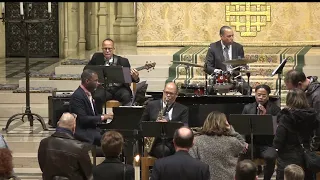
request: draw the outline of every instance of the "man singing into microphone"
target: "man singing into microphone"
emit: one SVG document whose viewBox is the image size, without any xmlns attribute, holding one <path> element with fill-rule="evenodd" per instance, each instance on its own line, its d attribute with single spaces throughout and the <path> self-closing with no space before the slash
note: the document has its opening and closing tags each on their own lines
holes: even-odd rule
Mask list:
<svg viewBox="0 0 320 180">
<path fill-rule="evenodd" d="M 263 84 L 260 85 L 256 86 L 255 91 L 255 96 L 256 102 L 245 105 L 242 114 L 253 114 L 264 115 L 269 114 L 275 117 L 281 109 L 278 105 L 274 103 L 269 100 L 269 95 L 271 92 L 270 86 Z M 253 143 L 254 145 L 254 158 L 263 158 L 267 164 L 264 168 L 264 180 L 270 180 L 273 174 L 275 166 L 276 156 L 276 151 L 272 147 L 273 140 L 273 136 L 265 135 L 255 135 Z M 240 157 L 240 159 L 250 159 L 251 149 L 249 146 L 247 153 Z M 246 142 L 250 142 L 250 136 L 246 136 Z M 261 167 L 259 167 L 259 173 L 261 173 Z"/>
</svg>

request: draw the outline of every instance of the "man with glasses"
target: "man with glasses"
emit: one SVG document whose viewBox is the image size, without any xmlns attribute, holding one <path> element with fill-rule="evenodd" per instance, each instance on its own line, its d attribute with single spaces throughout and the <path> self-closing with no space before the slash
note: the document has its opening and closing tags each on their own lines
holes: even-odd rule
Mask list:
<svg viewBox="0 0 320 180">
<path fill-rule="evenodd" d="M 180 122 L 185 123 L 183 124 L 188 125 L 188 120 L 189 112 L 188 107 L 176 102 L 175 101 L 178 95 L 178 88 L 174 82 L 170 82 L 165 85 L 163 92 L 163 96 L 161 100 L 150 101 L 147 105 L 142 116 L 141 121 L 150 121 L 167 122 L 171 121 Z M 162 157 L 162 150 L 161 139 L 156 139 L 154 144 L 155 144 L 151 151 L 151 155 L 158 158 Z M 175 153 L 174 147 L 171 139 L 166 141 L 164 149 L 166 149 L 164 153 L 166 157 Z M 162 112 L 159 120 L 159 113 L 162 109 Z"/>
<path fill-rule="evenodd" d="M 111 83 L 107 85 L 107 89 L 105 89 L 101 86 L 99 86 L 92 96 L 95 100 L 98 113 L 102 114 L 103 105 L 104 105 L 106 101 L 114 99 L 119 101 L 123 105 L 129 105 L 131 101 L 132 92 L 129 84 L 115 83 Z M 130 69 L 130 64 L 127 58 L 122 57 L 114 54 L 115 49 L 113 40 L 107 37 L 102 43 L 102 48 L 103 52 L 98 52 L 94 54 L 88 64 L 89 65 L 95 65 L 116 66 L 129 67 Z M 138 71 L 135 69 L 131 69 L 132 81 L 136 83 L 140 81 Z"/>
</svg>

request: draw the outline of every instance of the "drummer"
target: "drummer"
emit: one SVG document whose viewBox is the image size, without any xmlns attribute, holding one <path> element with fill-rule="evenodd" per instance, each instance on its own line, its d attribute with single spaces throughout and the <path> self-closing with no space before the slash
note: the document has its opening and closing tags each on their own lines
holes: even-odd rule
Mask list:
<svg viewBox="0 0 320 180">
<path fill-rule="evenodd" d="M 234 73 L 232 69 L 233 69 L 232 65 L 228 64 L 224 64 L 223 62 L 228 61 L 233 59 L 237 59 L 244 58 L 244 53 L 243 46 L 240 44 L 233 41 L 234 37 L 234 34 L 232 28 L 228 26 L 222 26 L 220 29 L 220 34 L 221 40 L 218 41 L 214 43 L 211 43 L 207 53 L 204 67 L 204 71 L 208 74 L 213 75 L 211 74 L 217 73 L 223 71 L 228 71 L 233 73 L 231 74 L 240 74 L 238 73 Z M 236 87 L 238 91 L 242 93 L 244 95 L 251 95 L 252 89 L 246 81 L 239 75 L 235 80 L 243 83 L 240 83 L 238 87 Z"/>
</svg>

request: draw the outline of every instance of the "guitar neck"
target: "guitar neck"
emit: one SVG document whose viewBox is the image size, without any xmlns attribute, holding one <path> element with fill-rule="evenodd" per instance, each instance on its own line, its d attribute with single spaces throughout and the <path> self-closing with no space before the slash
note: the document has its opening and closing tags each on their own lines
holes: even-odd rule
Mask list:
<svg viewBox="0 0 320 180">
<path fill-rule="evenodd" d="M 140 71 L 146 68 L 144 67 L 146 66 L 141 66 L 134 69 L 138 70 L 136 71 Z"/>
</svg>

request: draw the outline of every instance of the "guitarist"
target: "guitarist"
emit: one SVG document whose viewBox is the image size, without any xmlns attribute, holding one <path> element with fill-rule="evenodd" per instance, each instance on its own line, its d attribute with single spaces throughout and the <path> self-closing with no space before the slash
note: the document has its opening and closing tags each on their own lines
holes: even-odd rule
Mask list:
<svg viewBox="0 0 320 180">
<path fill-rule="evenodd" d="M 107 89 L 105 89 L 101 86 L 97 88 L 93 95 L 98 113 L 102 114 L 103 105 L 104 105 L 106 101 L 111 100 L 117 100 L 123 105 L 129 105 L 131 101 L 132 93 L 131 89 L 129 84 L 117 83 L 108 84 Z M 115 49 L 113 40 L 107 37 L 102 43 L 102 48 L 103 52 L 94 53 L 90 61 L 89 61 L 88 65 L 98 65 L 115 66 L 119 65 L 125 67 L 129 67 L 130 69 L 130 64 L 127 58 L 122 57 L 114 54 L 113 53 Z M 138 71 L 135 69 L 131 69 L 132 81 L 136 83 L 140 81 Z"/>
</svg>

